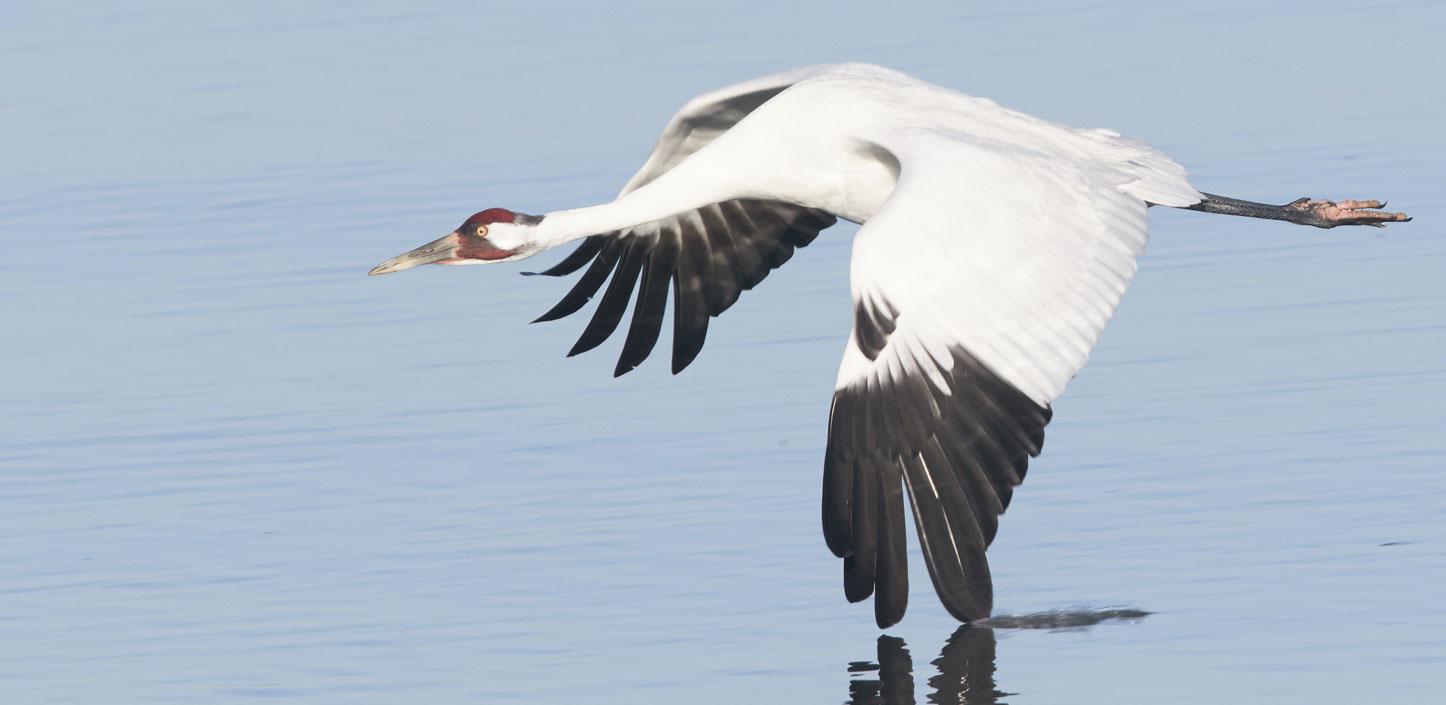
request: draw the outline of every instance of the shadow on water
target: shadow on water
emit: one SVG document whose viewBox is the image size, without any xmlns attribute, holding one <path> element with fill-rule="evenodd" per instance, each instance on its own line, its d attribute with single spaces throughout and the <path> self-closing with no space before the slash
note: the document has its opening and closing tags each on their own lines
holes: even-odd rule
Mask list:
<svg viewBox="0 0 1446 705">
<path fill-rule="evenodd" d="M 924 703 L 1000 704 L 1001 698 L 1015 694 L 1002 691 L 995 684 L 996 658 L 995 629 L 1027 629 L 1068 630 L 1083 629 L 1107 621 L 1137 621 L 1150 613 L 1138 610 L 1101 610 L 1097 611 L 1058 611 L 1021 615 L 1003 615 L 960 627 L 949 637 L 937 658 L 930 663 L 938 670 L 925 681 L 929 690 Z M 878 637 L 876 662 L 851 662 L 848 667 L 850 676 L 848 705 L 914 705 L 920 701 L 916 700 L 913 658 L 903 639 L 885 635 Z"/>
<path fill-rule="evenodd" d="M 1104 610 L 1058 610 L 1034 613 L 1013 615 L 998 615 L 973 622 L 973 626 L 1000 629 L 1020 629 L 1065 630 L 1083 629 L 1107 621 L 1135 622 L 1142 619 L 1152 613 L 1135 609 L 1106 609 Z"/>
</svg>

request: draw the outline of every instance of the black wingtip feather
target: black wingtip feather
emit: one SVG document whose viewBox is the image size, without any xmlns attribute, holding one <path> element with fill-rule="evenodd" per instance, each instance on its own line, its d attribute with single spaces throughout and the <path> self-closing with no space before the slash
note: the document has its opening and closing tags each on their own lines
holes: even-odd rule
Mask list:
<svg viewBox="0 0 1446 705">
<path fill-rule="evenodd" d="M 678 374 L 695 360 L 705 343 L 709 318 L 703 298 L 696 281 L 689 281 L 684 269 L 685 261 L 680 261 L 680 268 L 675 275 L 674 286 L 674 331 L 671 370 L 674 375 Z"/>
<path fill-rule="evenodd" d="M 878 475 L 880 488 L 878 500 L 880 504 L 875 609 L 876 624 L 881 628 L 886 628 L 901 621 L 906 611 L 908 597 L 907 544 L 903 511 L 900 461 L 895 460 L 886 464 Z"/>
<path fill-rule="evenodd" d="M 643 267 L 639 292 L 627 335 L 614 372 L 615 378 L 638 367 L 651 353 L 660 335 L 667 306 L 668 292 L 676 264 L 678 245 L 676 233 L 665 228 L 648 257 L 647 264 Z"/>
<path fill-rule="evenodd" d="M 582 308 L 602 286 L 621 254 L 621 245 L 610 245 L 600 250 L 589 268 L 576 282 L 573 287 L 556 305 L 533 321 L 535 323 L 556 320 L 576 312 Z"/>
<path fill-rule="evenodd" d="M 845 596 L 852 602 L 873 595 L 876 622 L 882 629 L 901 620 L 908 601 L 901 489 L 907 487 L 920 542 L 932 583 L 949 613 L 964 622 L 989 616 L 993 602 L 992 580 L 985 551 L 998 528 L 998 519 L 1024 475 L 1030 455 L 1042 443 L 1043 429 L 1051 414 L 961 348 L 954 349 L 953 368 L 942 372 L 949 387 L 940 391 L 918 374 L 877 374 L 837 390 L 831 411 L 825 466 L 825 538 L 832 551 L 846 545 L 834 535 L 844 523 L 829 512 L 847 512 L 851 521 L 845 564 Z M 847 504 L 832 497 L 838 493 L 840 459 L 855 458 L 851 495 Z"/>
<path fill-rule="evenodd" d="M 853 491 L 854 471 L 852 459 L 844 449 L 844 443 L 835 440 L 835 435 L 847 432 L 842 423 L 835 423 L 835 418 L 850 418 L 852 412 L 847 408 L 840 410 L 839 405 L 849 405 L 850 399 L 840 395 L 835 397 L 830 410 L 829 440 L 825 453 L 821 515 L 826 545 L 835 556 L 843 558 L 852 552 L 852 525 L 850 502 Z"/>
<path fill-rule="evenodd" d="M 844 588 L 847 601 L 851 603 L 857 603 L 869 598 L 873 594 L 875 581 L 872 566 L 864 564 L 858 556 L 850 555 L 844 559 Z"/>
<path fill-rule="evenodd" d="M 927 468 L 948 468 L 936 444 L 929 444 L 921 455 L 905 462 L 905 486 L 912 504 L 916 528 L 928 572 L 936 592 L 947 611 L 958 620 L 967 621 L 980 617 L 979 610 L 973 601 L 966 564 L 975 554 L 969 549 L 982 544 L 982 537 L 977 534 L 961 547 L 964 537 L 953 535 L 947 530 L 958 525 L 973 528 L 973 510 L 950 471 L 931 474 Z M 977 559 L 984 560 L 981 551 Z"/>
<path fill-rule="evenodd" d="M 551 267 L 540 272 L 523 272 L 524 275 L 533 276 L 537 275 L 546 276 L 563 276 L 574 272 L 593 259 L 602 248 L 609 236 L 593 236 L 587 238 L 571 253 L 561 261 Z"/>
<path fill-rule="evenodd" d="M 629 243 L 618 262 L 611 281 L 603 295 L 593 316 L 568 355 L 570 357 L 595 348 L 607 339 L 616 329 L 624 315 L 638 279 L 643 260 L 642 249 Z"/>
</svg>

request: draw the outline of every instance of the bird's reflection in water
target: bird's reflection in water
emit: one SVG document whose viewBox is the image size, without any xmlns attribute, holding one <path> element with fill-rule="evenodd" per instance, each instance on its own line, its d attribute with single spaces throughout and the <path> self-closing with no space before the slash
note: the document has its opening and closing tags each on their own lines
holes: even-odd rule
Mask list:
<svg viewBox="0 0 1446 705">
<path fill-rule="evenodd" d="M 1083 630 L 1102 623 L 1137 623 L 1151 613 L 1137 608 L 1058 610 L 1024 614 L 1001 614 L 961 627 L 954 632 L 932 664 L 939 672 L 926 680 L 930 691 L 925 702 L 975 705 L 1003 703 L 1000 698 L 1012 694 L 997 690 L 994 680 L 996 652 L 994 628 L 1063 631 Z M 913 660 L 903 640 L 896 637 L 879 636 L 877 662 L 850 662 L 849 705 L 916 705 Z"/>
<path fill-rule="evenodd" d="M 1000 698 L 1009 694 L 997 690 L 994 680 L 996 643 L 993 629 L 965 626 L 959 628 L 947 641 L 938 658 L 932 662 L 938 672 L 926 681 L 930 690 L 925 703 L 961 703 L 972 705 L 1001 703 Z M 856 675 L 850 680 L 848 704 L 853 705 L 912 705 L 916 704 L 912 657 L 902 638 L 879 636 L 877 663 L 857 662 L 849 664 L 849 671 Z"/>
</svg>

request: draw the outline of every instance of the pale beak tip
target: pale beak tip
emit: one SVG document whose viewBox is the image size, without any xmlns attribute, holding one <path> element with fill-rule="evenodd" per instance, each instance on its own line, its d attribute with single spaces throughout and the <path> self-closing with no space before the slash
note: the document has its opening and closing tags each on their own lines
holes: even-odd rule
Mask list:
<svg viewBox="0 0 1446 705">
<path fill-rule="evenodd" d="M 369 276 L 381 275 L 412 268 L 420 265 L 446 261 L 454 258 L 460 245 L 458 233 L 454 232 L 432 242 L 382 262 L 368 272 Z"/>
</svg>

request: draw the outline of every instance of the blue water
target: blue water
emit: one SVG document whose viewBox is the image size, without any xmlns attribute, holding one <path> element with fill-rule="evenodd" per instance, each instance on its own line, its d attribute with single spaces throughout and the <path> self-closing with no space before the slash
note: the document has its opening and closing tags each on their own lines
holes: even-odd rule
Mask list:
<svg viewBox="0 0 1446 705">
<path fill-rule="evenodd" d="M 44 3 L 23 1 L 0 9 L 0 438 L 0 702 L 17 703 L 868 702 L 887 680 L 894 702 L 956 696 L 940 682 L 995 670 L 969 697 L 1013 703 L 1432 702 L 1446 685 L 1446 296 L 1444 6 L 1427 2 L 1031 4 L 742 3 L 682 8 L 673 3 Z M 846 271 L 852 225 L 833 228 L 714 324 L 702 357 L 678 378 L 655 358 L 624 379 L 610 378 L 617 342 L 582 358 L 562 359 L 583 321 L 528 326 L 567 286 L 514 275 L 536 263 L 364 276 L 371 264 L 445 233 L 470 212 L 497 205 L 534 213 L 609 199 L 643 159 L 669 113 L 692 94 L 779 68 L 844 59 L 880 62 L 1071 125 L 1113 127 L 1166 149 L 1209 191 L 1280 203 L 1298 196 L 1388 198 L 1417 220 L 1384 230 L 1321 230 L 1159 209 L 1140 275 L 1088 366 L 1058 405 L 1045 445 L 990 551 L 1000 612 L 1137 607 L 1155 615 L 1076 630 L 1007 630 L 962 634 L 931 596 L 917 556 L 909 616 L 880 643 L 868 607 L 843 603 L 838 564 L 822 544 L 816 515 L 826 411 L 849 319 Z"/>
</svg>

